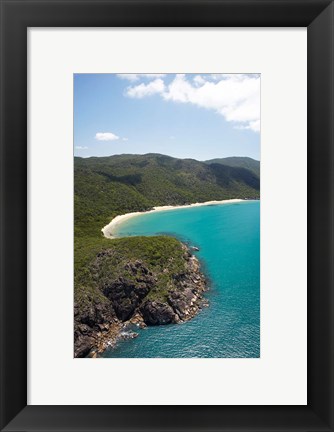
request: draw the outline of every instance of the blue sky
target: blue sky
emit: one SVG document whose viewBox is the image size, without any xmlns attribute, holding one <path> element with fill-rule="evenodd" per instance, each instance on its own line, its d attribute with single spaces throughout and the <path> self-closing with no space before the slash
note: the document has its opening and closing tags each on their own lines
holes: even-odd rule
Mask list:
<svg viewBox="0 0 334 432">
<path fill-rule="evenodd" d="M 260 160 L 260 75 L 226 74 L 205 75 L 197 74 L 120 74 L 74 74 L 74 154 L 81 157 L 104 156 L 126 153 L 131 154 L 159 153 L 181 158 L 192 158 L 200 160 L 231 156 L 246 156 Z"/>
</svg>

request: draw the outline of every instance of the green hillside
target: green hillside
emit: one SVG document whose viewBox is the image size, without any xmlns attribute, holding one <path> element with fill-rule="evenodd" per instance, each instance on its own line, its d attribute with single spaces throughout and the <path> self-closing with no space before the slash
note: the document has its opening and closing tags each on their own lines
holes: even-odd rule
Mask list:
<svg viewBox="0 0 334 432">
<path fill-rule="evenodd" d="M 220 200 L 234 198 L 259 198 L 260 180 L 254 171 L 240 166 L 229 166 L 218 163 L 205 163 L 190 159 L 178 159 L 158 154 L 148 154 L 144 155 L 118 155 L 109 157 L 75 158 L 75 220 L 76 236 L 86 235 L 88 230 L 94 229 L 96 233 L 116 215 L 134 211 L 141 211 L 149 209 L 154 206 L 167 205 L 179 205 L 212 200 Z"/>
<path fill-rule="evenodd" d="M 260 176 L 260 161 L 258 161 L 248 157 L 228 157 L 226 158 L 219 158 L 205 161 L 205 163 L 210 164 L 218 163 L 227 166 L 243 168 L 247 169 L 253 172 L 258 176 Z"/>
</svg>

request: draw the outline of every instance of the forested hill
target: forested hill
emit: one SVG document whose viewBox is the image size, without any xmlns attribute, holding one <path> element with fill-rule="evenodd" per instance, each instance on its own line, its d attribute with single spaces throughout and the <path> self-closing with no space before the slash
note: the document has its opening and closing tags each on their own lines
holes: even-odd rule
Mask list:
<svg viewBox="0 0 334 432">
<path fill-rule="evenodd" d="M 210 164 L 217 163 L 233 167 L 240 167 L 248 169 L 252 171 L 257 175 L 260 176 L 260 162 L 251 158 L 247 157 L 228 157 L 226 158 L 219 158 L 205 161 L 205 163 Z"/>
<path fill-rule="evenodd" d="M 154 206 L 169 205 L 180 205 L 190 203 L 237 198 L 260 198 L 260 181 L 259 176 L 254 170 L 243 167 L 245 162 L 241 161 L 240 167 L 234 160 L 234 166 L 228 163 L 224 164 L 222 159 L 217 162 L 201 162 L 191 159 L 179 159 L 159 154 L 147 154 L 145 155 L 118 155 L 107 157 L 75 158 L 74 164 L 75 172 L 75 221 L 76 235 L 84 234 L 87 229 L 100 229 L 116 215 L 134 211 L 141 211 L 149 209 Z"/>
</svg>

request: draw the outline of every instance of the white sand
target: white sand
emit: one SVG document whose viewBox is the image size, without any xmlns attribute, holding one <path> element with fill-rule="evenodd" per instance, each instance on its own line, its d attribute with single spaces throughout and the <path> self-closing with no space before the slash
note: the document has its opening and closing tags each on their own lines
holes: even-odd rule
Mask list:
<svg viewBox="0 0 334 432">
<path fill-rule="evenodd" d="M 151 210 L 143 212 L 135 212 L 129 213 L 122 215 L 117 216 L 107 225 L 101 230 L 106 238 L 116 238 L 113 234 L 116 226 L 125 221 L 133 217 L 144 214 L 162 211 L 167 211 L 171 210 L 187 208 L 203 206 L 208 205 L 216 205 L 221 204 L 234 203 L 244 201 L 241 199 L 228 199 L 230 200 L 213 201 L 209 201 L 201 203 L 196 203 L 187 205 L 177 206 L 161 206 L 155 207 Z"/>
</svg>

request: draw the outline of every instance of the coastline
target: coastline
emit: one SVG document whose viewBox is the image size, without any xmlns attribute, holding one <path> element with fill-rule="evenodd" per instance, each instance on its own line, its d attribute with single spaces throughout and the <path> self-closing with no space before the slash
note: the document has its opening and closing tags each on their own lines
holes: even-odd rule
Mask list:
<svg viewBox="0 0 334 432">
<path fill-rule="evenodd" d="M 200 268 L 200 263 L 185 244 L 181 243 L 181 250 L 179 255 L 184 265 L 176 270 L 171 263 L 169 254 L 164 257 L 164 264 L 162 268 L 147 267 L 140 259 L 128 261 L 126 269 L 132 276 L 133 280 L 125 278 L 121 275 L 115 279 L 109 260 L 113 255 L 110 249 L 96 255 L 95 260 L 89 268 L 93 273 L 98 274 L 106 266 L 108 270 L 104 275 L 104 282 L 107 281 L 108 288 L 97 287 L 105 298 L 104 302 L 99 301 L 91 303 L 84 310 L 75 312 L 74 329 L 74 354 L 75 358 L 86 357 L 93 358 L 102 357 L 105 351 L 116 346 L 119 341 L 136 338 L 140 335 L 136 330 L 152 326 L 183 323 L 195 317 L 203 308 L 208 306 L 208 300 L 203 296 L 207 288 L 207 281 Z M 163 294 L 156 288 L 157 276 L 160 274 L 172 276 L 173 282 L 169 284 L 167 292 Z M 152 291 L 156 294 L 152 297 L 148 294 Z M 140 282 L 139 291 L 135 283 Z M 107 291 L 111 288 L 113 296 Z"/>
<path fill-rule="evenodd" d="M 223 200 L 217 201 L 217 200 L 202 202 L 204 203 L 196 203 L 183 205 L 173 206 L 157 206 L 150 210 L 141 212 L 137 212 L 127 213 L 123 215 L 119 215 L 112 219 L 110 223 L 105 226 L 101 229 L 102 232 L 105 237 L 110 239 L 117 238 L 112 234 L 116 226 L 125 221 L 136 216 L 156 212 L 173 210 L 187 208 L 203 206 L 210 205 L 218 205 L 222 204 L 235 203 L 245 201 L 242 199 L 229 199 L 227 200 Z"/>
</svg>

